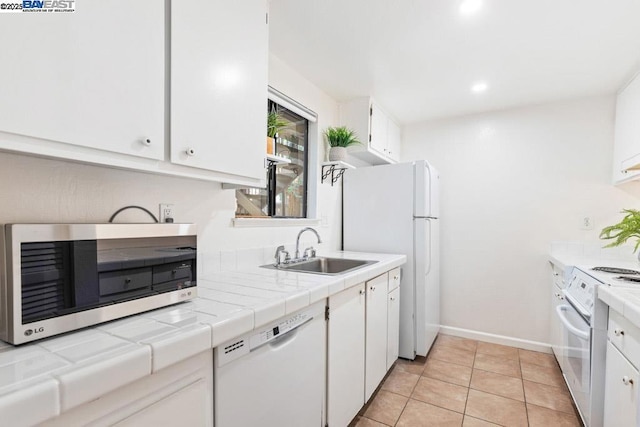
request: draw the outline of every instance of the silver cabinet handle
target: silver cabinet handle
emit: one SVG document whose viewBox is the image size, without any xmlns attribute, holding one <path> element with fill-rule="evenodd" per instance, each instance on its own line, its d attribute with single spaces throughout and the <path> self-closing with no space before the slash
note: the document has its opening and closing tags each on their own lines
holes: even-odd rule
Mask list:
<svg viewBox="0 0 640 427">
<path fill-rule="evenodd" d="M 555 295 L 557 299 L 562 300 L 564 300 L 564 296 L 560 293 L 555 292 L 557 293 L 553 294 Z"/>
<path fill-rule="evenodd" d="M 390 297 L 391 302 L 392 301 L 395 301 L 395 298 L 394 297 Z"/>
<path fill-rule="evenodd" d="M 624 332 L 623 330 L 619 328 L 615 328 L 614 330 L 614 334 L 617 336 L 624 336 Z"/>
<path fill-rule="evenodd" d="M 395 275 L 393 278 L 393 280 L 399 280 L 399 275 Z"/>
<path fill-rule="evenodd" d="M 623 376 L 622 381 L 624 385 L 633 385 L 634 383 L 633 379 L 632 379 L 627 376 Z"/>
<path fill-rule="evenodd" d="M 371 286 L 370 289 L 371 291 L 375 291 L 376 287 L 375 286 Z"/>
<path fill-rule="evenodd" d="M 142 140 L 142 144 L 147 145 L 145 146 L 150 146 L 151 144 L 151 139 L 147 138 L 145 138 Z"/>
<path fill-rule="evenodd" d="M 189 156 L 194 156 L 195 154 L 195 150 L 192 148 L 187 148 L 186 150 L 186 154 Z"/>
<path fill-rule="evenodd" d="M 363 295 L 365 292 L 364 288 L 363 290 L 362 288 L 359 292 L 360 295 Z"/>
</svg>

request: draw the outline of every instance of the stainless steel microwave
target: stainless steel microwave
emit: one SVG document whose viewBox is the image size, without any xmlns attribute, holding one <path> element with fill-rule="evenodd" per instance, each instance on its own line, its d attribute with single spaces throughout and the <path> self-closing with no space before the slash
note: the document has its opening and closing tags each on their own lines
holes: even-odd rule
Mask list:
<svg viewBox="0 0 640 427">
<path fill-rule="evenodd" d="M 16 345 L 188 300 L 196 297 L 197 271 L 196 265 L 197 243 L 196 227 L 192 224 L 6 224 L 0 228 L 0 339 Z"/>
</svg>

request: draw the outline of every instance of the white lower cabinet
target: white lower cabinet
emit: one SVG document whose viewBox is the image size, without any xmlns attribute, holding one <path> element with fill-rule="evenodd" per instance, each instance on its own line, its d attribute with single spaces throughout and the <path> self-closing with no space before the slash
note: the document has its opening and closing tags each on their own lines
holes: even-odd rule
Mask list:
<svg viewBox="0 0 640 427">
<path fill-rule="evenodd" d="M 366 283 L 366 308 L 365 341 L 366 345 L 365 356 L 365 402 L 367 402 L 387 372 L 387 320 L 388 272 L 367 282 Z"/>
<path fill-rule="evenodd" d="M 611 342 L 607 342 L 607 346 L 606 361 L 605 400 L 604 427 L 629 426 L 637 426 L 638 419 L 638 388 L 640 385 L 640 376 L 638 371 L 616 347 Z"/>
<path fill-rule="evenodd" d="M 327 422 L 330 427 L 347 426 L 364 404 L 365 358 L 365 284 L 363 283 L 329 297 L 328 345 L 327 350 Z"/>
<path fill-rule="evenodd" d="M 386 369 L 389 370 L 393 364 L 398 359 L 399 353 L 399 327 L 400 305 L 399 306 L 400 291 L 399 287 L 397 287 L 388 293 L 387 310 L 387 354 Z"/>
<path fill-rule="evenodd" d="M 150 405 L 114 425 L 121 427 L 156 426 L 162 425 L 169 426 L 177 426 L 181 425 L 190 426 L 203 426 L 207 425 L 208 417 L 207 410 L 209 406 L 206 401 L 206 396 L 211 393 L 207 389 L 207 383 L 204 379 L 200 379 L 195 382 L 151 405 Z"/>
<path fill-rule="evenodd" d="M 213 350 L 209 350 L 185 360 L 114 391 L 91 402 L 72 409 L 40 425 L 65 427 L 80 425 L 107 426 L 213 426 Z"/>
<path fill-rule="evenodd" d="M 608 340 L 606 354 L 604 427 L 637 426 L 640 421 L 638 414 L 640 410 L 638 398 L 638 387 L 640 387 L 640 377 L 638 369 L 640 365 L 640 329 L 616 311 L 610 308 L 607 332 Z"/>
<path fill-rule="evenodd" d="M 346 426 L 370 398 L 398 356 L 399 315 L 397 295 L 399 288 L 388 294 L 389 272 L 332 296 L 328 300 L 329 309 L 327 359 L 327 420 L 330 427 Z M 395 294 L 393 302 L 388 298 Z M 390 306 L 392 312 L 390 318 L 389 313 Z"/>
</svg>

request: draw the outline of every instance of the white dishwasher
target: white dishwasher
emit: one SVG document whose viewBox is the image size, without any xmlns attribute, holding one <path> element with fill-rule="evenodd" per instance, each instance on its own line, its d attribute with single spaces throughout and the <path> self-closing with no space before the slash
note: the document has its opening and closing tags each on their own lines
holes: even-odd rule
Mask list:
<svg viewBox="0 0 640 427">
<path fill-rule="evenodd" d="M 323 426 L 324 421 L 325 372 L 326 338 L 325 303 L 322 301 L 219 346 L 214 350 L 214 407 L 215 427 L 303 427 Z"/>
</svg>

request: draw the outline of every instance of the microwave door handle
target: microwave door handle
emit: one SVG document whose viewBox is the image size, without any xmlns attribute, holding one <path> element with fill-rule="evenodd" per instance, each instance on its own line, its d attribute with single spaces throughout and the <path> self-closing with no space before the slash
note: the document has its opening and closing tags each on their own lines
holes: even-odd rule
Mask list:
<svg viewBox="0 0 640 427">
<path fill-rule="evenodd" d="M 590 336 L 589 332 L 584 332 L 572 325 L 566 317 L 564 312 L 573 308 L 567 305 L 560 305 L 556 307 L 556 311 L 558 316 L 563 324 L 568 330 L 570 332 L 574 335 L 586 341 L 590 340 Z"/>
</svg>

